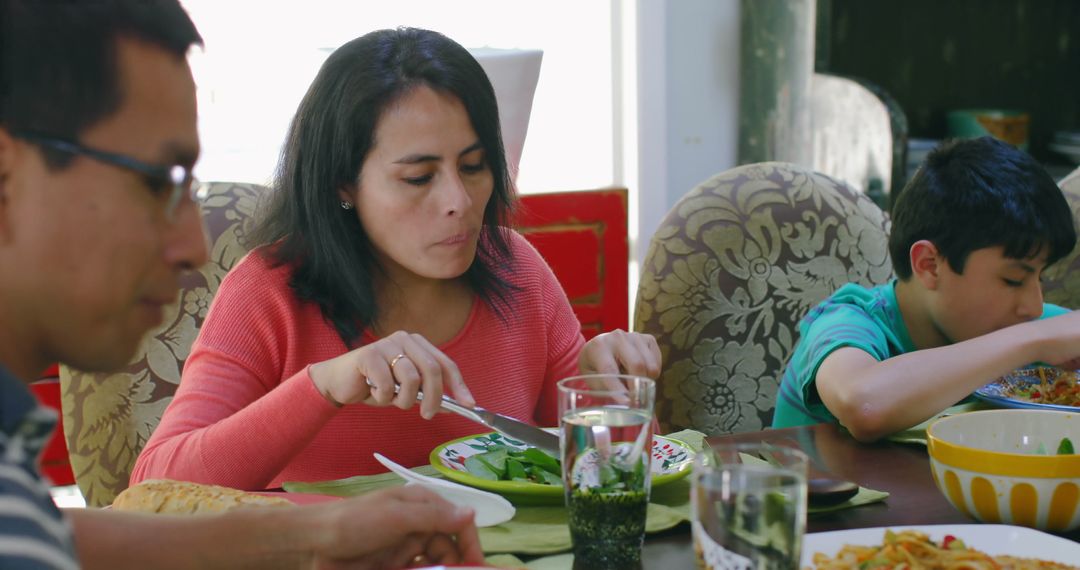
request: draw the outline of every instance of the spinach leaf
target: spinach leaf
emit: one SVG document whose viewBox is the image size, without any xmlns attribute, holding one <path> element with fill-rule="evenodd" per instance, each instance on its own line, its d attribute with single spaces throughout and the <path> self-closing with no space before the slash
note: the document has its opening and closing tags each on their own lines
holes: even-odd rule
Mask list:
<svg viewBox="0 0 1080 570">
<path fill-rule="evenodd" d="M 477 477 L 488 480 L 500 480 L 499 474 L 494 471 L 487 463 L 483 461 L 479 455 L 474 455 L 466 458 L 464 465 L 467 471 L 471 474 Z"/>
<path fill-rule="evenodd" d="M 561 466 L 558 459 L 537 448 L 521 449 L 499 443 L 485 447 L 486 451 L 466 458 L 464 465 L 467 471 L 475 476 L 488 480 L 502 480 L 561 486 Z"/>
</svg>

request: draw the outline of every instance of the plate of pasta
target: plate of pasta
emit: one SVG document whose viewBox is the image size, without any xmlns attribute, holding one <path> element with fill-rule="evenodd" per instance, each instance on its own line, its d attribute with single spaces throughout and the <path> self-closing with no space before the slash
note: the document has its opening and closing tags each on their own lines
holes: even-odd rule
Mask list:
<svg viewBox="0 0 1080 570">
<path fill-rule="evenodd" d="M 859 570 L 865 568 L 915 569 L 922 568 L 958 569 L 1057 570 L 1080 570 L 1080 566 L 1072 566 L 1080 561 L 1080 544 L 1030 528 L 1007 525 L 957 524 L 868 528 L 807 534 L 804 539 L 801 568 L 813 570 Z"/>
<path fill-rule="evenodd" d="M 1080 375 L 1077 371 L 1045 366 L 1020 369 L 998 379 L 976 390 L 974 394 L 977 398 L 997 406 L 1013 408 L 1047 409 L 1076 412 L 1080 410 Z"/>
</svg>

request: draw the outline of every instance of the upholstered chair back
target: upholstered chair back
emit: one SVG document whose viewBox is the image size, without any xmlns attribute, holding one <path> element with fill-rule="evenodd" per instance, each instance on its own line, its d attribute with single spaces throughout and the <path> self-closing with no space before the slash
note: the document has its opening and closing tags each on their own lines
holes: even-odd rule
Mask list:
<svg viewBox="0 0 1080 570">
<path fill-rule="evenodd" d="M 779 379 L 798 339 L 797 324 L 807 311 L 848 281 L 871 285 L 889 282 L 893 275 L 887 248 L 888 218 L 868 197 L 831 178 L 791 164 L 771 162 L 737 167 L 708 179 L 681 198 L 667 214 L 652 239 L 643 265 L 634 314 L 634 330 L 655 335 L 662 350 L 663 367 L 657 390 L 657 415 L 663 430 L 695 429 L 711 435 L 763 429 L 771 424 Z"/>
<path fill-rule="evenodd" d="M 107 506 L 120 491 L 126 488 L 134 461 L 158 424 L 180 381 L 182 367 L 207 312 L 211 299 L 226 273 L 248 250 L 244 237 L 250 229 L 257 200 L 266 189 L 258 185 L 231 183 L 209 183 L 208 194 L 201 206 L 209 237 L 210 263 L 182 277 L 179 301 L 166 309 L 163 324 L 147 335 L 130 364 L 123 370 L 110 374 L 86 373 L 64 366 L 60 368 L 64 432 L 76 481 L 89 506 Z"/>
<path fill-rule="evenodd" d="M 1080 247 L 1076 247 L 1068 256 L 1047 269 L 1044 273 L 1042 281 L 1045 301 L 1072 309 L 1080 309 Z M 1070 206 L 1075 222 L 1080 232 L 1080 167 L 1062 180 L 1059 184 Z"/>
<path fill-rule="evenodd" d="M 894 154 L 894 138 L 892 118 L 889 108 L 882 98 L 855 79 L 815 72 L 811 77 L 810 104 L 812 157 L 810 165 L 818 172 L 845 182 L 854 188 L 868 193 L 875 178 L 880 186 L 882 204 L 886 202 L 892 187 L 892 177 Z"/>
</svg>

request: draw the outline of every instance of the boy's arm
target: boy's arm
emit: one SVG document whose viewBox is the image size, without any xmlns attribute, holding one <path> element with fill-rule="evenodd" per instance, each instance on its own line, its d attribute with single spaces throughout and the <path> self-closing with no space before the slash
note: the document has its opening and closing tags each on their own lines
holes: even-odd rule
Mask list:
<svg viewBox="0 0 1080 570">
<path fill-rule="evenodd" d="M 838 348 L 823 360 L 815 379 L 818 395 L 829 410 L 859 441 L 872 441 L 919 423 L 961 400 L 986 383 L 1015 369 L 1036 362 L 1060 364 L 1080 356 L 1080 312 L 1072 312 L 1061 316 L 1014 325 L 979 337 L 947 346 L 917 351 L 878 361 L 864 351 L 850 347 Z"/>
<path fill-rule="evenodd" d="M 82 567 L 89 569 L 153 568 L 157 569 L 272 568 L 306 568 L 353 564 L 373 568 L 400 568 L 409 565 L 419 555 L 425 562 L 439 564 L 482 564 L 483 558 L 471 509 L 458 508 L 429 491 L 414 487 L 397 487 L 351 499 L 295 508 L 247 508 L 216 515 L 162 515 L 75 508 L 67 512 L 73 522 L 77 551 Z"/>
</svg>

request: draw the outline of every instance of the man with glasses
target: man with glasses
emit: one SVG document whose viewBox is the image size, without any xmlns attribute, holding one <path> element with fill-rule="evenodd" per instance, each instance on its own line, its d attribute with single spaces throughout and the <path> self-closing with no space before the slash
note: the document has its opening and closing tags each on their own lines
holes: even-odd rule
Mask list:
<svg viewBox="0 0 1080 570">
<path fill-rule="evenodd" d="M 189 166 L 179 164 L 173 165 L 150 164 L 126 155 L 92 149 L 73 142 L 31 132 L 15 131 L 14 136 L 42 147 L 63 153 L 85 156 L 106 164 L 110 164 L 126 169 L 144 176 L 148 187 L 165 201 L 164 210 L 169 221 L 174 218 L 176 209 L 185 194 L 192 194 L 193 199 L 199 198 L 193 194 L 196 188 L 194 176 Z"/>
<path fill-rule="evenodd" d="M 177 301 L 179 274 L 206 263 L 208 253 L 191 172 L 199 153 L 194 83 L 184 54 L 202 39 L 176 0 L 0 0 L 0 568 L 39 568 L 306 567 L 400 567 L 419 561 L 477 563 L 482 559 L 470 509 L 459 509 L 424 490 L 398 489 L 320 505 L 287 509 L 249 509 L 205 517 L 172 517 L 75 508 L 62 515 L 53 504 L 34 462 L 55 423 L 55 416 L 35 405 L 26 384 L 50 362 L 61 361 L 83 370 L 105 371 L 122 367 L 132 357 L 143 335 L 162 320 L 164 306 Z"/>
</svg>

